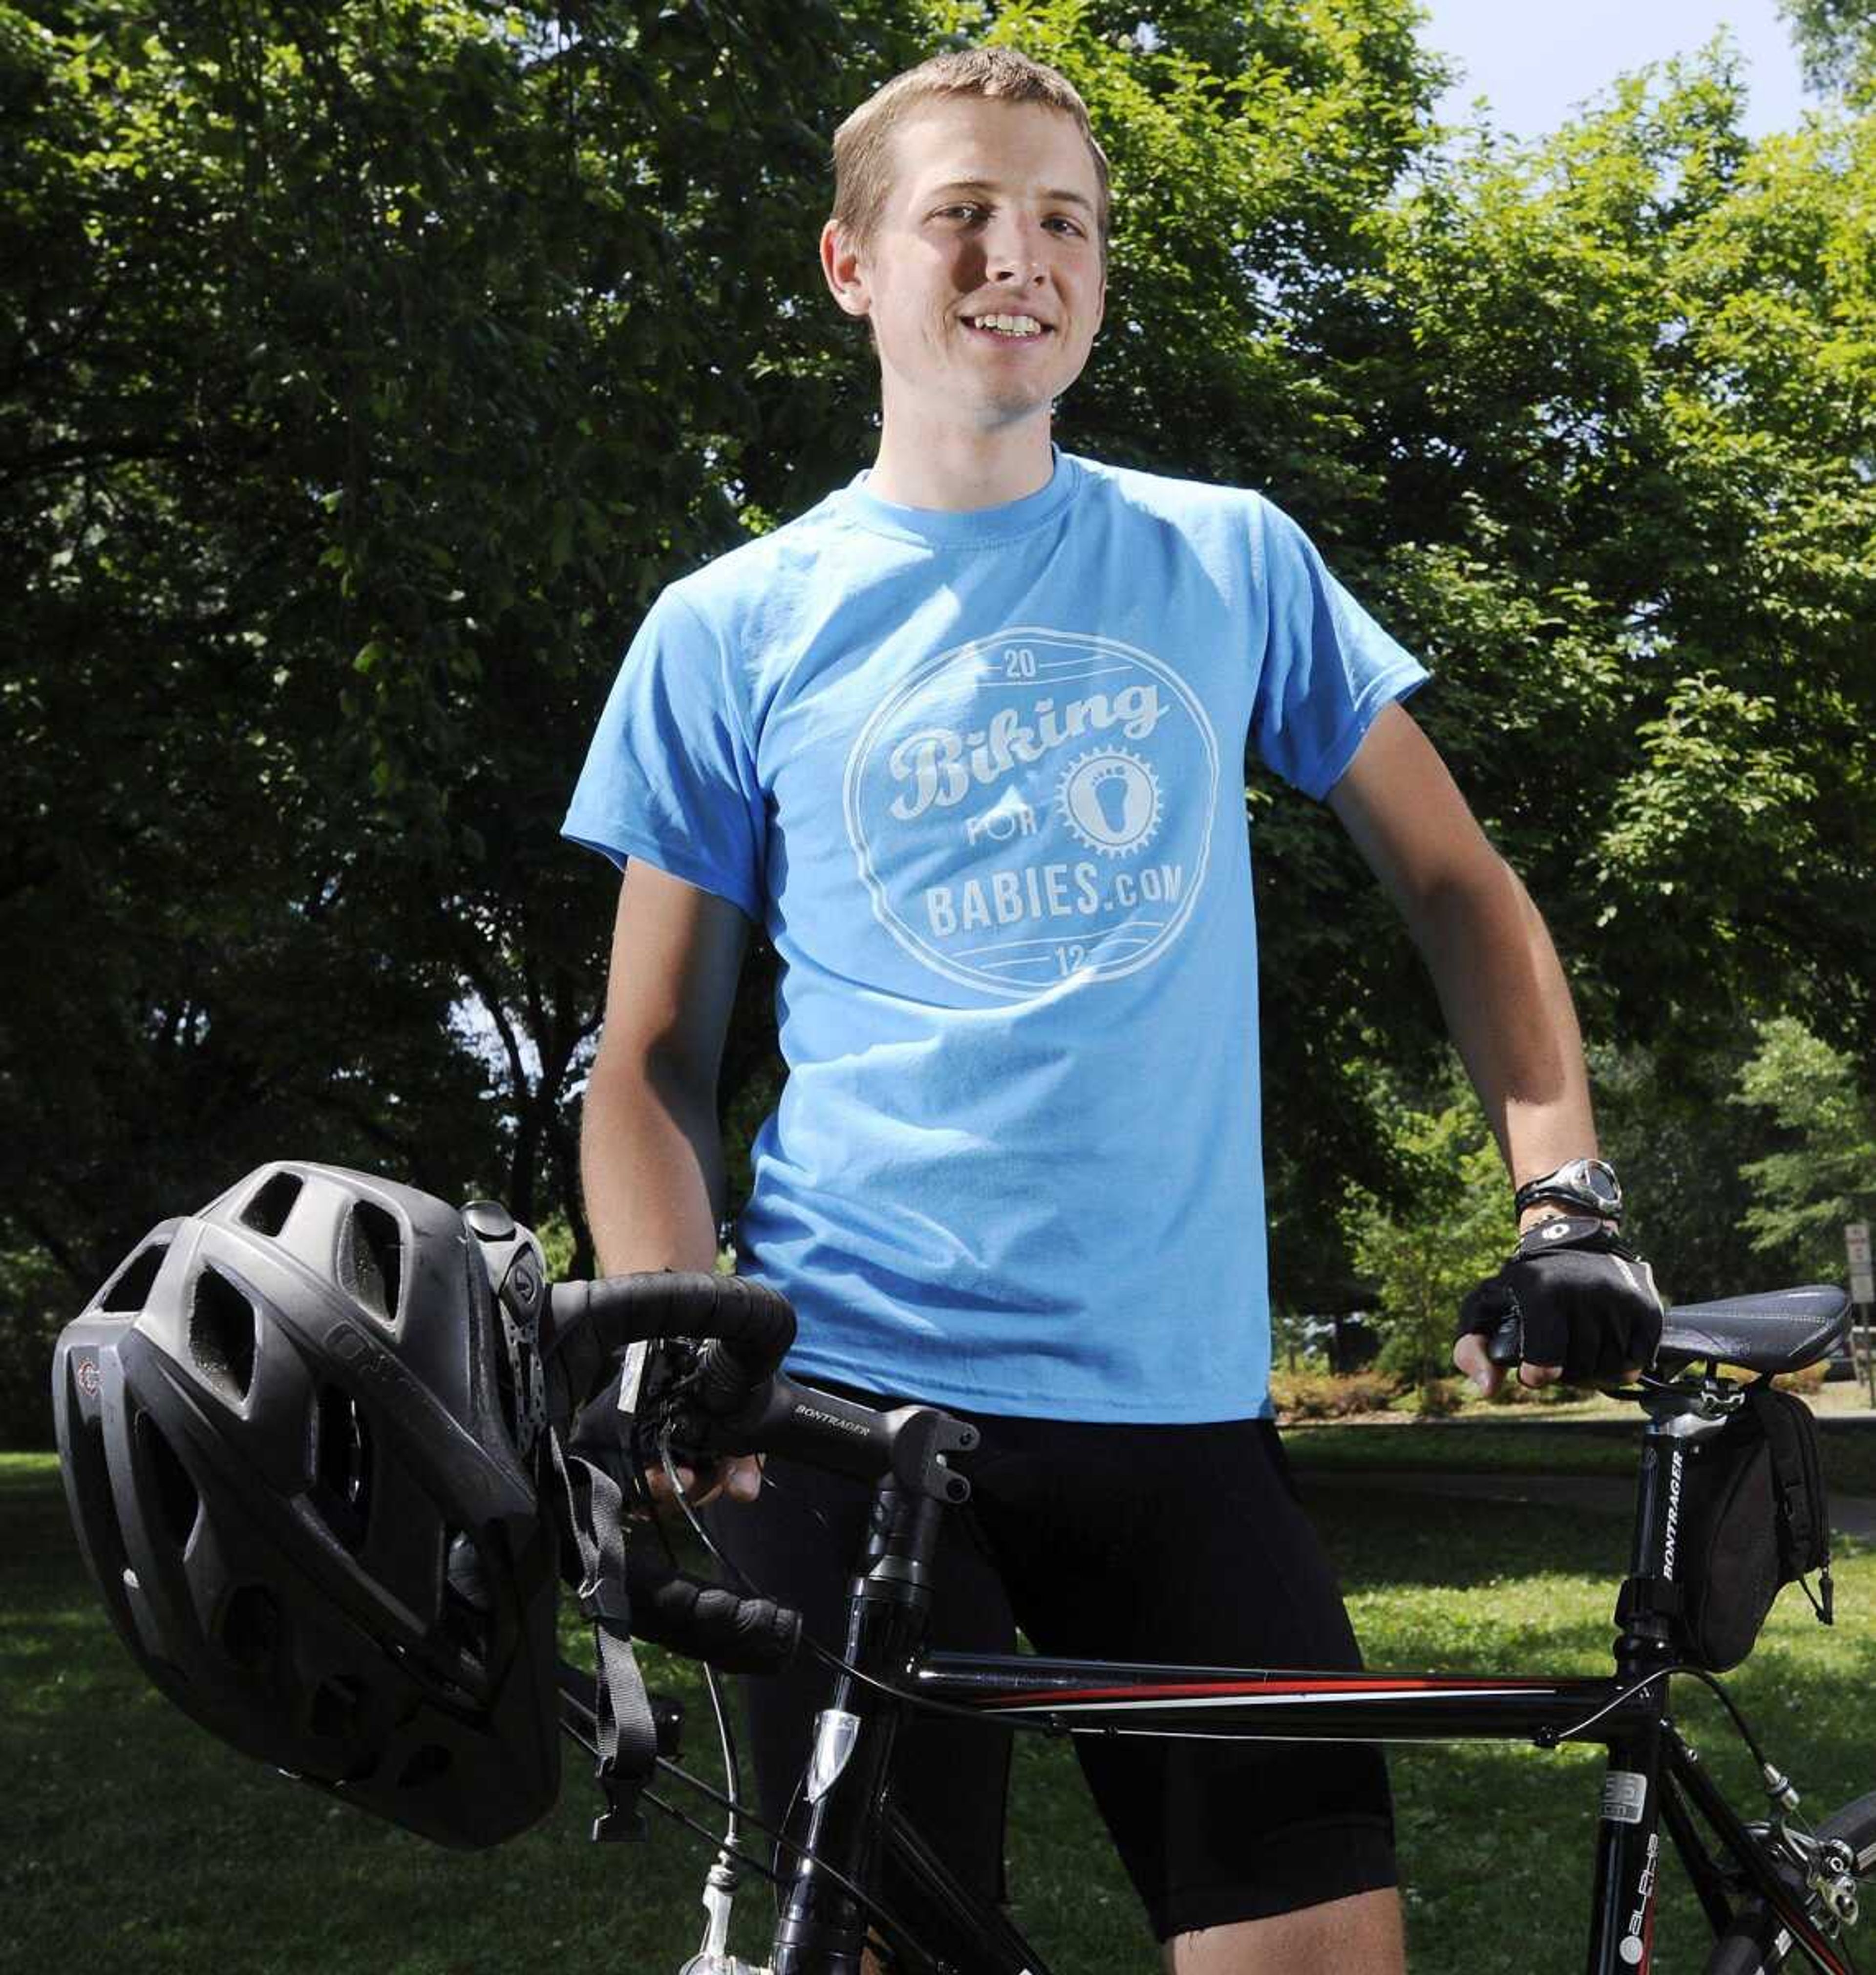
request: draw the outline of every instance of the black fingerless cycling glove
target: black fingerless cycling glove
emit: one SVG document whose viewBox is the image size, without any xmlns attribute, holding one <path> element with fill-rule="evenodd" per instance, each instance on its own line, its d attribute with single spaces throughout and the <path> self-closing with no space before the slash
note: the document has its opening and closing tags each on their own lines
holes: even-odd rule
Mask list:
<svg viewBox="0 0 1876 1975">
<path fill-rule="evenodd" d="M 1652 1362 L 1658 1344 L 1663 1307 L 1649 1265 L 1607 1222 L 1588 1216 L 1555 1218 L 1536 1224 L 1520 1237 L 1515 1250 L 1497 1274 L 1468 1294 L 1461 1307 L 1457 1334 L 1492 1336 L 1507 1316 L 1520 1320 L 1523 1362 L 1561 1365 L 1566 1383 L 1605 1383 Z"/>
</svg>

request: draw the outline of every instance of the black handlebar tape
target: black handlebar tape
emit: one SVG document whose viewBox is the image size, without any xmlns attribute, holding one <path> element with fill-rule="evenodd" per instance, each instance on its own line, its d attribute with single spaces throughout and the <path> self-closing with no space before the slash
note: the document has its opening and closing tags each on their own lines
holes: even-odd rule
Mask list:
<svg viewBox="0 0 1876 1975">
<path fill-rule="evenodd" d="M 627 1581 L 633 1635 L 731 1674 L 766 1674 L 779 1671 L 793 1658 L 799 1643 L 803 1620 L 798 1612 L 766 1598 L 745 1596 L 674 1570 L 659 1559 L 636 1550 L 628 1554 Z"/>
<path fill-rule="evenodd" d="M 629 1345 L 667 1336 L 716 1339 L 737 1371 L 738 1390 L 751 1389 L 777 1366 L 794 1339 L 795 1314 L 785 1298 L 764 1284 L 747 1279 L 713 1273 L 664 1270 L 557 1283 L 551 1290 L 542 1347 L 551 1383 L 563 1382 L 575 1407 L 584 1400 L 613 1358 Z"/>
<path fill-rule="evenodd" d="M 718 1319 L 708 1329 L 692 1329 L 677 1334 L 708 1339 L 690 1388 L 690 1398 L 701 1412 L 715 1419 L 739 1412 L 777 1370 L 795 1336 L 795 1319 L 792 1307 L 780 1293 L 758 1281 L 728 1277 L 716 1278 L 725 1293 Z"/>
</svg>

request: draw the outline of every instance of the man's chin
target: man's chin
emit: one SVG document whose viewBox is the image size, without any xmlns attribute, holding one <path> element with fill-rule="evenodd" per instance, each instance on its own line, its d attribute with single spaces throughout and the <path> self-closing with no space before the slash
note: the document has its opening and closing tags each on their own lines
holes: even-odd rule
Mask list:
<svg viewBox="0 0 1876 1975">
<path fill-rule="evenodd" d="M 1004 432 L 1037 419 L 1047 421 L 1055 402 L 1053 393 L 1039 396 L 1033 389 L 1018 393 L 1002 394 L 980 399 L 973 409 L 972 422 L 984 432 Z"/>
</svg>

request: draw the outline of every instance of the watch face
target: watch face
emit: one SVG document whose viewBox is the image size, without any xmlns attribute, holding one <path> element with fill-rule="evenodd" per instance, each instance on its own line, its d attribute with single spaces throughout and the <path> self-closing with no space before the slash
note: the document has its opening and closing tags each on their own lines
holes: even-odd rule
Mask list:
<svg viewBox="0 0 1876 1975">
<path fill-rule="evenodd" d="M 1601 1159 L 1588 1159 L 1578 1162 L 1572 1168 L 1566 1168 L 1566 1182 L 1579 1188 L 1599 1207 L 1612 1213 L 1619 1210 L 1622 1197 L 1613 1168 Z"/>
<path fill-rule="evenodd" d="M 1585 1210 L 1612 1219 L 1619 1218 L 1622 1207 L 1621 1190 L 1612 1168 L 1600 1158 L 1571 1161 L 1543 1179 L 1532 1181 L 1518 1191 L 1517 1199 L 1524 1206 L 1541 1199 L 1569 1202 Z"/>
</svg>

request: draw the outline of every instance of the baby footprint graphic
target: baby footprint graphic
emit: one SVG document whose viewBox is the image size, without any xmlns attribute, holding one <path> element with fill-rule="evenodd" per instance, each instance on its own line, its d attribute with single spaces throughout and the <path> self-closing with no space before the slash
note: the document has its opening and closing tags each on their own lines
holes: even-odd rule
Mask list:
<svg viewBox="0 0 1876 1975">
<path fill-rule="evenodd" d="M 1117 762 L 1099 769 L 1093 779 L 1093 791 L 1110 836 L 1118 841 L 1129 833 L 1132 782 L 1125 767 Z"/>
</svg>

